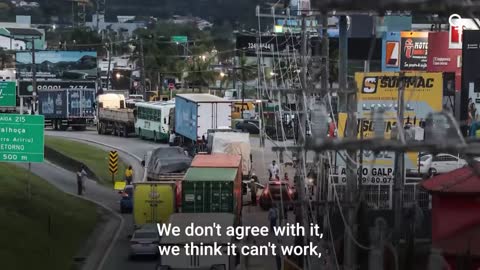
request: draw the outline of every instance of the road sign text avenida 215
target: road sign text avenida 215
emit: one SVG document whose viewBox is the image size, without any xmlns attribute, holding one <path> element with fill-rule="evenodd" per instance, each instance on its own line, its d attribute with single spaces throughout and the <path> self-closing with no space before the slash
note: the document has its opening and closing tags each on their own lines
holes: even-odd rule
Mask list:
<svg viewBox="0 0 480 270">
<path fill-rule="evenodd" d="M 44 162 L 44 116 L 40 115 L 29 115 L 7 114 L 0 114 L 0 162 Z"/>
</svg>

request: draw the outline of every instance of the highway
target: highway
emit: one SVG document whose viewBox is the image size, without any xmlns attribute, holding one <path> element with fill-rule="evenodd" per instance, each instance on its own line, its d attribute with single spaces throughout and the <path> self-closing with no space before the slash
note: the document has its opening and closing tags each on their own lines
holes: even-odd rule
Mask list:
<svg viewBox="0 0 480 270">
<path fill-rule="evenodd" d="M 106 150 L 112 150 L 112 147 L 124 152 L 120 152 L 120 157 L 128 163 L 133 165 L 136 172 L 134 180 L 139 181 L 141 176 L 139 172 L 143 172 L 138 159 L 143 159 L 147 152 L 159 147 L 168 147 L 168 145 L 156 143 L 135 138 L 125 138 L 103 135 L 98 135 L 96 131 L 88 130 L 84 132 L 64 131 L 66 132 L 46 130 L 45 136 L 57 136 L 86 142 L 97 146 Z M 125 222 L 118 240 L 115 244 L 105 263 L 103 270 L 128 270 L 132 269 L 139 270 L 153 270 L 156 264 L 156 260 L 140 260 L 132 261 L 128 259 L 129 241 L 129 237 L 133 230 L 133 220 L 131 214 L 122 214 Z M 263 184 L 267 182 L 266 178 L 268 165 L 275 159 L 278 163 L 278 157 L 270 150 L 273 144 L 267 141 L 265 149 L 260 148 L 258 138 L 253 137 L 251 140 L 254 170 Z M 253 225 L 268 226 L 267 213 L 263 211 L 258 207 L 245 206 L 243 213 L 243 225 Z M 249 265 L 248 269 L 275 269 L 275 262 L 273 257 L 266 258 L 254 257 L 249 260 Z M 110 195 L 106 198 L 100 199 L 111 205 L 114 210 L 119 212 L 118 205 L 119 197 Z M 293 178 L 293 170 L 289 167 L 288 171 L 291 179 Z M 289 222 L 293 222 L 294 218 L 294 214 L 289 214 Z M 291 142 L 279 142 L 280 145 L 291 145 Z M 288 242 L 284 238 L 283 243 Z M 256 240 L 262 242 L 266 240 Z"/>
</svg>

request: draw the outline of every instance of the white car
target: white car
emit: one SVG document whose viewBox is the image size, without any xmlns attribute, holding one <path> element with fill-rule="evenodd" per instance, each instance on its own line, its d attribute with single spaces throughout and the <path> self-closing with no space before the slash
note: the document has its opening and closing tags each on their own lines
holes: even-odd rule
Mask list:
<svg viewBox="0 0 480 270">
<path fill-rule="evenodd" d="M 439 154 L 434 156 L 429 154 L 424 156 L 420 157 L 419 168 L 419 173 L 423 175 L 428 175 L 432 176 L 437 174 L 446 173 L 463 167 L 467 165 L 466 161 L 458 156 L 447 154 Z"/>
<path fill-rule="evenodd" d="M 135 256 L 142 255 L 151 255 L 155 256 L 159 253 L 158 248 L 160 237 L 157 228 L 154 224 L 146 224 L 139 229 L 135 231 L 130 241 L 130 258 L 134 258 Z"/>
</svg>

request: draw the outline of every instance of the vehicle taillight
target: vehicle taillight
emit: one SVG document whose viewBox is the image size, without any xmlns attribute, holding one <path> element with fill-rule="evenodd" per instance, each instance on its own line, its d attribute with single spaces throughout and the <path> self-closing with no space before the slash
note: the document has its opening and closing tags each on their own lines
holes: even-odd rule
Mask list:
<svg viewBox="0 0 480 270">
<path fill-rule="evenodd" d="M 293 190 L 292 189 L 288 189 L 288 193 L 291 197 L 293 194 Z"/>
<path fill-rule="evenodd" d="M 269 190 L 267 189 L 265 189 L 263 193 L 264 196 L 265 194 L 265 196 L 269 194 Z"/>
</svg>

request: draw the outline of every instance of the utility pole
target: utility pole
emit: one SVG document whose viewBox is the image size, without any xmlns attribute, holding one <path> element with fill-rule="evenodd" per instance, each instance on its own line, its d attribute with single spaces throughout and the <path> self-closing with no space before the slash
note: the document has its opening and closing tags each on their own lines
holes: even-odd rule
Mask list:
<svg viewBox="0 0 480 270">
<path fill-rule="evenodd" d="M 301 74 L 301 83 L 302 89 L 297 91 L 296 99 L 298 115 L 299 116 L 298 125 L 299 132 L 297 144 L 301 147 L 297 153 L 297 162 L 295 179 L 296 185 L 296 189 L 298 193 L 298 200 L 299 202 L 296 213 L 296 222 L 305 227 L 308 223 L 304 221 L 307 217 L 306 207 L 305 184 L 305 174 L 303 165 L 305 157 L 305 151 L 303 147 L 305 143 L 306 129 L 306 115 L 304 105 L 304 92 L 307 88 L 307 44 L 306 21 L 306 15 L 302 14 L 302 36 L 301 59 L 302 63 Z M 295 244 L 301 246 L 305 246 L 305 239 L 302 235 L 295 239 Z M 308 260 L 307 260 L 306 256 L 302 256 L 303 260 L 299 261 L 300 267 L 306 268 Z"/>
<path fill-rule="evenodd" d="M 325 90 L 328 89 L 329 73 L 329 49 L 328 26 L 328 15 L 326 12 L 321 15 L 322 26 L 321 53 L 321 82 L 320 80 L 321 89 Z M 326 177 L 327 173 L 326 172 L 325 161 L 322 155 L 320 155 L 319 160 L 320 167 L 318 166 L 319 170 L 317 179 L 317 202 L 324 198 L 320 192 L 325 192 L 323 188 L 324 184 L 323 184 L 328 178 Z M 320 221 L 320 216 L 321 214 L 319 210 L 317 210 L 317 221 Z M 323 211 L 323 215 L 328 214 L 328 211 Z M 326 225 L 326 222 L 321 223 Z M 324 221 L 326 221 L 325 216 L 324 217 Z M 323 97 L 329 97 L 327 95 Z"/>
<path fill-rule="evenodd" d="M 345 196 L 347 212 L 344 239 L 344 270 L 352 270 L 356 268 L 356 249 L 355 244 L 352 239 L 352 237 L 356 237 L 356 207 L 355 203 L 357 190 L 356 151 L 348 151 L 349 158 L 347 158 L 347 177 L 346 192 Z M 347 67 L 348 63 L 348 39 L 347 32 L 348 28 L 346 16 L 341 16 L 339 24 L 339 88 L 346 93 L 347 99 L 347 109 L 348 113 L 347 124 L 347 132 L 346 137 L 357 139 L 357 129 L 356 112 L 357 108 L 356 97 L 356 92 L 348 92 L 348 71 Z"/>
<path fill-rule="evenodd" d="M 405 153 L 402 151 L 397 151 L 395 154 L 395 173 L 394 190 L 393 197 L 394 219 L 394 244 L 398 244 L 401 238 L 402 224 L 403 195 L 404 181 L 404 165 Z M 399 76 L 399 80 L 400 82 L 398 92 L 398 102 L 397 106 L 398 110 L 398 115 L 399 123 L 397 123 L 397 130 L 403 129 L 404 121 L 404 102 L 405 80 L 405 75 L 402 71 Z M 400 140 L 401 132 L 398 132 L 398 136 L 397 139 Z"/>
<path fill-rule="evenodd" d="M 32 45 L 31 44 L 32 63 L 32 86 L 33 90 L 32 109 L 32 114 L 38 114 L 37 101 L 38 91 L 36 83 L 36 72 L 35 53 L 35 39 L 32 37 L 31 41 Z"/>
<path fill-rule="evenodd" d="M 241 116 L 242 119 L 244 119 L 244 109 L 245 91 L 245 85 L 246 77 L 245 70 L 245 66 L 242 66 L 241 66 L 242 84 L 242 94 L 241 92 L 242 99 Z M 242 62 L 241 60 L 242 65 L 244 64 L 245 53 L 243 50 L 242 55 Z"/>
<path fill-rule="evenodd" d="M 113 45 L 111 40 L 109 37 L 109 45 L 110 49 L 107 49 L 108 53 L 108 65 L 107 76 L 106 89 L 108 92 L 109 88 L 110 81 L 111 63 L 112 55 Z"/>
<path fill-rule="evenodd" d="M 143 94 L 143 98 L 146 102 L 147 101 L 147 97 L 145 79 L 145 70 L 144 57 L 144 53 L 143 38 L 140 38 L 140 54 L 141 68 L 140 73 L 141 71 L 140 77 L 141 75 L 141 81 Z"/>
</svg>

